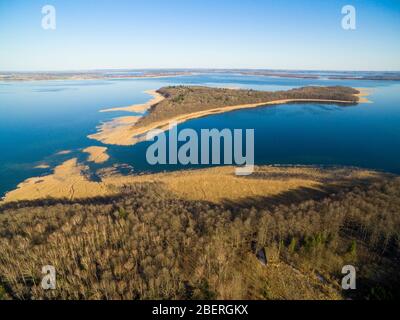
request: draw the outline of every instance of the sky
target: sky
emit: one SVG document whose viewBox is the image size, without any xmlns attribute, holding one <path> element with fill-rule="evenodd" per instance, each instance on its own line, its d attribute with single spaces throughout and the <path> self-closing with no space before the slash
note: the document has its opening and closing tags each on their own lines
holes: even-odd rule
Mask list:
<svg viewBox="0 0 400 320">
<path fill-rule="evenodd" d="M 8 71 L 83 70 L 95 69 L 185 68 L 251 68 L 280 69 L 400 71 L 400 0 L 394 0 L 182 0 L 0 0 L 0 70 Z M 356 10 L 356 30 L 346 30 L 342 28 L 342 8 L 346 5 L 353 5 Z M 42 28 L 42 8 L 46 5 L 52 5 L 56 10 L 56 30 L 46 30 Z"/>
</svg>

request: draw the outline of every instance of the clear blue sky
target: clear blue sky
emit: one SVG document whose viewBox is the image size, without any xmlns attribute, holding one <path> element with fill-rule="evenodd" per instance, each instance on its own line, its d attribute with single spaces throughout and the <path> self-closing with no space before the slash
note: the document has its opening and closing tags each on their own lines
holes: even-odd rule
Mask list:
<svg viewBox="0 0 400 320">
<path fill-rule="evenodd" d="M 103 0 L 0 0 L 0 70 L 71 70 L 105 68 L 245 68 L 349 70 L 400 70 L 400 0 L 394 0 L 262 0 Z M 56 31 L 42 30 L 41 25 L 41 7 L 47 4 L 54 5 L 57 11 L 57 27 Z M 353 31 L 343 30 L 341 26 L 341 7 L 347 4 L 355 5 L 357 12 L 357 29 Z"/>
</svg>

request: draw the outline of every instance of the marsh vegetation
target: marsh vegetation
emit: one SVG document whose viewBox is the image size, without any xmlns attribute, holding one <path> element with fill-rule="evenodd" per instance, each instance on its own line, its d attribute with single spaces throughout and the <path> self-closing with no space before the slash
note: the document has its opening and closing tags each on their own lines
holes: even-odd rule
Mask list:
<svg viewBox="0 0 400 320">
<path fill-rule="evenodd" d="M 276 197 L 272 196 L 242 199 L 234 203 L 216 203 L 198 200 L 187 200 L 168 191 L 159 183 L 146 182 L 127 185 L 118 195 L 73 201 L 49 199 L 5 204 L 0 211 L 0 297 L 19 299 L 229 299 L 341 299 L 347 297 L 365 299 L 385 299 L 399 297 L 400 219 L 400 178 L 388 177 L 368 183 L 355 184 L 334 192 L 330 190 L 316 196 L 298 189 L 298 196 L 293 202 L 293 190 Z M 357 290 L 350 292 L 340 291 L 341 269 L 346 263 L 357 267 Z M 57 290 L 44 291 L 40 286 L 42 265 L 53 265 L 57 271 Z M 259 262 L 255 254 L 264 249 L 269 263 L 265 266 Z"/>
<path fill-rule="evenodd" d="M 157 92 L 164 96 L 166 99 L 154 105 L 146 116 L 140 119 L 136 125 L 137 127 L 146 126 L 152 123 L 171 119 L 177 116 L 231 106 L 265 103 L 274 101 L 298 99 L 342 101 L 352 104 L 357 103 L 359 99 L 356 95 L 361 92 L 357 90 L 349 87 L 338 86 L 328 87 L 321 87 L 311 86 L 293 89 L 285 91 L 262 91 L 238 89 L 213 88 L 200 86 L 171 86 L 159 89 Z"/>
</svg>

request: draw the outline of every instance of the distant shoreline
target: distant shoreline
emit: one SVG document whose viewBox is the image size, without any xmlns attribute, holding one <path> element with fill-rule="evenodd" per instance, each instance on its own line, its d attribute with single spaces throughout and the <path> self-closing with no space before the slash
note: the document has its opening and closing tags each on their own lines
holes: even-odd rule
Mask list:
<svg viewBox="0 0 400 320">
<path fill-rule="evenodd" d="M 2 71 L 0 69 L 0 82 L 11 81 L 34 81 L 81 80 L 106 80 L 129 79 L 152 79 L 173 77 L 197 75 L 198 74 L 235 74 L 243 76 L 268 77 L 275 78 L 300 79 L 317 80 L 339 80 L 400 81 L 400 71 L 373 71 L 369 72 L 365 71 L 337 71 L 333 70 L 327 71 L 305 70 L 285 70 L 253 69 L 205 69 L 128 69 L 100 70 L 64 71 Z"/>
<path fill-rule="evenodd" d="M 0 74 L 0 82 L 18 82 L 41 81 L 83 81 L 106 80 L 112 80 L 135 79 L 151 79 L 168 78 L 193 75 L 190 73 L 184 72 L 170 73 L 172 74 L 164 73 L 160 73 L 137 75 L 111 75 L 91 73 L 70 73 L 64 73 L 20 73 Z"/>
</svg>

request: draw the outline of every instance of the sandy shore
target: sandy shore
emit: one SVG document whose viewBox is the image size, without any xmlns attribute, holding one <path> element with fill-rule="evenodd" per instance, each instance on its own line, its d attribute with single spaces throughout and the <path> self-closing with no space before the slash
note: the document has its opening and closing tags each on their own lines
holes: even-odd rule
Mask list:
<svg viewBox="0 0 400 320">
<path fill-rule="evenodd" d="M 131 141 L 133 137 L 130 132 L 130 130 L 138 121 L 142 117 L 138 116 L 128 116 L 126 117 L 120 117 L 104 123 L 97 127 L 98 131 L 97 133 L 88 136 L 88 138 L 96 140 L 101 142 L 105 144 L 111 144 L 118 145 L 118 143 L 114 143 L 119 140 L 126 142 L 127 141 Z M 133 145 L 133 142 L 126 145 Z"/>
<path fill-rule="evenodd" d="M 153 96 L 153 99 L 152 99 L 146 103 L 142 104 L 136 104 L 131 106 L 123 107 L 119 107 L 101 110 L 100 112 L 109 112 L 122 111 L 139 113 L 143 113 L 147 111 L 150 107 L 160 102 L 165 99 L 163 96 L 154 90 L 147 90 L 149 91 L 145 91 L 145 93 Z"/>
<path fill-rule="evenodd" d="M 92 146 L 87 148 L 86 147 L 83 151 L 84 153 L 88 153 L 89 154 L 88 159 L 88 161 L 96 163 L 103 163 L 109 160 L 110 157 L 109 156 L 107 153 L 107 148 L 105 147 Z"/>
<path fill-rule="evenodd" d="M 359 103 L 373 103 L 367 97 L 370 95 L 372 90 L 367 88 L 356 88 L 360 93 L 355 95 L 359 98 Z"/>
<path fill-rule="evenodd" d="M 100 112 L 109 112 L 122 111 L 140 113 L 143 115 L 141 116 L 131 116 L 119 117 L 112 120 L 104 123 L 97 127 L 98 131 L 97 133 L 88 136 L 88 138 L 96 140 L 101 142 L 105 144 L 111 144 L 118 145 L 115 141 L 121 140 L 127 145 L 131 145 L 135 144 L 135 138 L 131 135 L 130 130 L 138 121 L 149 108 L 165 99 L 162 95 L 156 92 L 156 90 L 150 90 L 145 92 L 154 97 L 146 103 L 133 105 L 131 106 L 106 109 L 101 110 Z M 130 142 L 126 144 L 126 141 L 130 141 Z"/>
<path fill-rule="evenodd" d="M 147 126 L 139 127 L 134 126 L 139 119 L 131 122 L 131 125 L 118 125 L 118 118 L 103 126 L 99 126 L 99 132 L 88 137 L 94 139 L 106 144 L 121 145 L 125 146 L 132 145 L 145 140 L 145 135 L 150 131 L 156 129 L 167 131 L 169 128 L 170 123 L 175 123 L 179 124 L 189 120 L 204 117 L 210 115 L 223 113 L 243 109 L 254 108 L 263 106 L 284 104 L 298 102 L 308 102 L 331 103 L 349 103 L 348 101 L 338 100 L 310 99 L 286 99 L 282 100 L 278 100 L 258 103 L 229 106 L 202 111 L 177 116 L 166 120 L 155 122 Z M 366 94 L 364 91 L 359 94 Z"/>
</svg>

